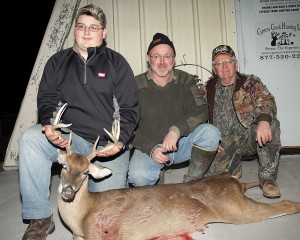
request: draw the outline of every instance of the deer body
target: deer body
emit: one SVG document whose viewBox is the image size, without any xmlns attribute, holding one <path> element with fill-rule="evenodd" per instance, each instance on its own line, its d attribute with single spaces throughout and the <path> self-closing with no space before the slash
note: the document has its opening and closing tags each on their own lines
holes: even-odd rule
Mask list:
<svg viewBox="0 0 300 240">
<path fill-rule="evenodd" d="M 72 230 L 74 240 L 153 240 L 162 237 L 173 237 L 177 235 L 198 230 L 205 224 L 216 222 L 220 222 L 236 224 L 242 224 L 258 222 L 266 219 L 300 212 L 300 202 L 294 202 L 286 200 L 270 204 L 257 202 L 243 195 L 248 188 L 259 186 L 258 182 L 252 183 L 241 183 L 229 174 L 222 174 L 184 183 L 159 185 L 112 190 L 97 193 L 89 192 L 88 187 L 88 174 L 97 179 L 101 179 L 111 174 L 111 170 L 90 162 L 97 154 L 96 146 L 99 139 L 95 141 L 93 152 L 88 156 L 72 153 L 70 144 L 71 134 L 66 151 L 60 151 L 58 162 L 62 164 L 61 181 L 58 190 L 58 208 L 63 221 Z M 101 151 L 105 151 L 114 147 L 118 142 L 120 127 L 119 121 L 114 121 L 112 128 L 112 134 L 105 130 L 113 142 L 104 147 Z M 55 120 L 54 129 L 65 126 L 58 123 L 61 115 L 68 104 L 64 104 Z"/>
<path fill-rule="evenodd" d="M 107 169 L 89 162 L 85 157 L 72 156 L 72 153 L 66 160 L 67 169 L 62 169 L 58 198 L 58 208 L 64 222 L 69 226 L 73 233 L 75 239 L 98 240 L 146 240 L 166 236 L 175 236 L 184 233 L 199 230 L 204 224 L 216 222 L 239 224 L 258 222 L 270 218 L 300 212 L 300 202 L 284 201 L 270 204 L 257 202 L 244 195 L 245 190 L 251 187 L 258 186 L 258 183 L 241 183 L 229 174 L 223 174 L 185 183 L 158 185 L 105 191 L 100 193 L 93 193 L 88 191 L 88 177 L 85 173 L 89 170 L 90 174 L 101 178 L 111 173 Z"/>
</svg>

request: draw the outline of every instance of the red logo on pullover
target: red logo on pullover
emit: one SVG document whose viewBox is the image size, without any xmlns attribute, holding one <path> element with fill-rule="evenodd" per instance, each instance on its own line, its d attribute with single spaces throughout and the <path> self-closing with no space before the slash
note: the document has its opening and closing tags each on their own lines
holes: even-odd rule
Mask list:
<svg viewBox="0 0 300 240">
<path fill-rule="evenodd" d="M 102 72 L 99 72 L 98 75 L 99 78 L 105 78 L 106 77 L 106 73 Z"/>
</svg>

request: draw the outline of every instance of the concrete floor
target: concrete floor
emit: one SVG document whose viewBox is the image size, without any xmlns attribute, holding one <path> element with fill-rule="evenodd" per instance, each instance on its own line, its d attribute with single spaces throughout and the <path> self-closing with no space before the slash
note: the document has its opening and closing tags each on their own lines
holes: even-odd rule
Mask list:
<svg viewBox="0 0 300 240">
<path fill-rule="evenodd" d="M 195 232 L 190 235 L 193 240 L 241 240 L 270 240 L 298 240 L 300 235 L 300 214 L 294 214 L 271 219 L 258 223 L 238 225 L 219 223 L 215 223 L 205 226 L 204 233 Z M 23 224 L 21 217 L 21 204 L 19 192 L 18 175 L 18 170 L 9 170 L 0 172 L 0 240 L 20 240 L 28 224 Z M 300 155 L 283 155 L 280 159 L 280 164 L 278 176 L 278 183 L 280 187 L 282 195 L 280 199 L 272 200 L 264 198 L 260 189 L 258 188 L 248 190 L 246 195 L 257 201 L 264 202 L 274 202 L 285 199 L 296 201 L 300 201 Z M 56 192 L 59 182 L 59 176 L 55 173 L 52 178 L 52 184 L 51 189 L 52 193 L 51 198 L 52 205 L 54 209 L 54 217 L 56 225 L 56 229 L 54 233 L 48 236 L 47 240 L 72 240 L 72 235 L 62 223 L 59 218 L 57 211 L 56 199 L 57 195 Z M 255 159 L 251 161 L 243 161 L 243 174 L 241 181 L 257 181 L 257 163 Z M 171 183 L 180 182 L 187 169 L 185 166 L 184 168 L 168 170 L 165 174 L 165 183 Z"/>
</svg>

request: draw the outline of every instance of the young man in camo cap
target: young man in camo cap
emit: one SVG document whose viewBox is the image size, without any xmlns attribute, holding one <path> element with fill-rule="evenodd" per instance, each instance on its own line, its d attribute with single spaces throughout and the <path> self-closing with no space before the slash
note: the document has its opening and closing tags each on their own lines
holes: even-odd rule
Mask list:
<svg viewBox="0 0 300 240">
<path fill-rule="evenodd" d="M 74 31 L 75 43 L 73 47 L 62 50 L 50 57 L 46 64 L 39 88 L 37 100 L 38 112 L 40 123 L 27 129 L 19 139 L 19 163 L 20 187 L 22 198 L 22 217 L 30 222 L 22 240 L 44 240 L 55 228 L 49 196 L 49 189 L 52 163 L 58 160 L 58 149 L 67 147 L 70 134 L 66 131 L 59 134 L 52 127 L 52 121 L 58 108 L 66 102 L 68 106 L 61 118 L 64 123 L 73 123 L 69 128 L 72 132 L 72 149 L 80 155 L 87 156 L 93 151 L 93 146 L 98 136 L 101 136 L 96 149 L 100 150 L 108 143 L 108 138 L 103 129 L 111 129 L 115 118 L 120 119 L 120 135 L 117 145 L 113 148 L 104 152 L 97 151 L 94 163 L 110 168 L 115 173 L 100 181 L 95 181 L 90 177 L 89 182 L 89 190 L 93 192 L 100 192 L 111 189 L 125 188 L 127 184 L 127 175 L 130 152 L 128 146 L 139 119 L 138 98 L 138 92 L 132 69 L 122 55 L 113 50 L 106 47 L 104 41 L 107 33 L 106 24 L 106 17 L 102 9 L 92 4 L 80 8 L 75 19 L 75 27 Z"/>
</svg>

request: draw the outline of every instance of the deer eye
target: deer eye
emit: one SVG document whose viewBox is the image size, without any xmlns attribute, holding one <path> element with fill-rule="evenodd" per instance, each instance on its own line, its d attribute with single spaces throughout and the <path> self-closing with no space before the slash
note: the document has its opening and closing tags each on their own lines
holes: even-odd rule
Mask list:
<svg viewBox="0 0 300 240">
<path fill-rule="evenodd" d="M 65 169 L 67 169 L 67 165 L 66 164 L 62 164 L 62 168 Z"/>
<path fill-rule="evenodd" d="M 89 174 L 89 173 L 88 169 L 87 171 L 86 171 L 82 174 L 87 175 Z"/>
</svg>

